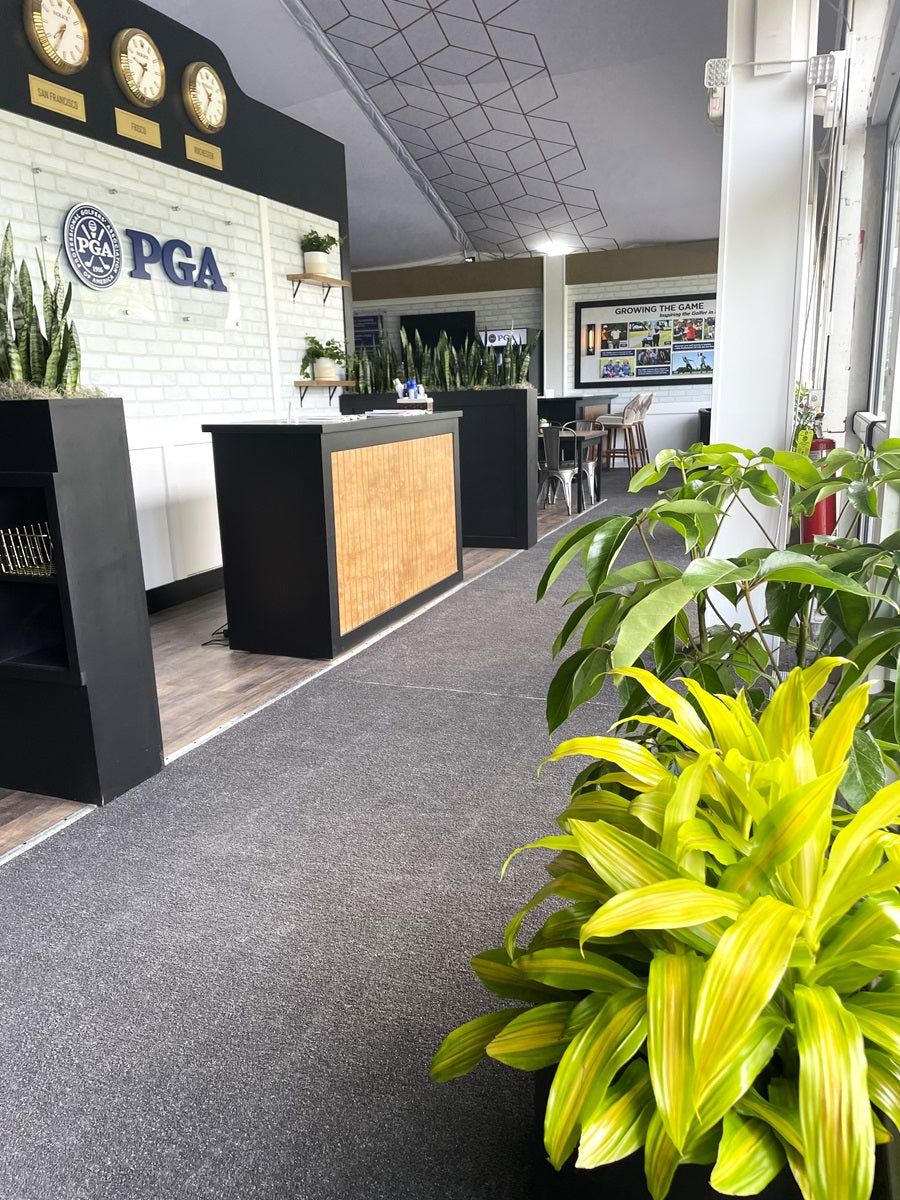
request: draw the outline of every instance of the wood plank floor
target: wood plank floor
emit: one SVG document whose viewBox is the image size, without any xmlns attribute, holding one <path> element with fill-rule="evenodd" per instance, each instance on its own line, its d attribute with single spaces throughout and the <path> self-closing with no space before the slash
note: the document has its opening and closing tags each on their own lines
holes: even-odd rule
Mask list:
<svg viewBox="0 0 900 1200">
<path fill-rule="evenodd" d="M 323 670 L 323 660 L 306 660 L 233 651 L 212 636 L 226 622 L 224 593 L 219 591 L 153 615 L 150 621 L 165 755 L 169 757 Z M 27 793 L 0 789 L 0 858 L 93 806 Z M 468 582 L 514 555 L 517 551 L 473 548 L 463 551 L 464 580 Z M 570 518 L 561 504 L 538 510 L 538 537 L 543 537 L 566 524 Z"/>
</svg>

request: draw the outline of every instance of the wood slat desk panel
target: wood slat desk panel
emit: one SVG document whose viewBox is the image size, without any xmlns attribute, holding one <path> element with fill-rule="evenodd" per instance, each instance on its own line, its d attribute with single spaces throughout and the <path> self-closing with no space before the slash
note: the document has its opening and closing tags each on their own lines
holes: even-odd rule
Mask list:
<svg viewBox="0 0 900 1200">
<path fill-rule="evenodd" d="M 456 523 L 453 438 L 449 433 L 433 437 L 333 452 L 332 467 L 340 634 L 349 632 L 457 572 L 458 536 Z"/>
</svg>

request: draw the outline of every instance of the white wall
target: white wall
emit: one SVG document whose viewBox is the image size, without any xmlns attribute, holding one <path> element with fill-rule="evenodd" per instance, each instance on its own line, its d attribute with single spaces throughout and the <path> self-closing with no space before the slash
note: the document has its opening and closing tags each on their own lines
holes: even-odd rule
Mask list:
<svg viewBox="0 0 900 1200">
<path fill-rule="evenodd" d="M 353 302 L 354 315 L 382 315 L 384 333 L 395 346 L 399 347 L 400 320 L 402 316 L 455 311 L 475 311 L 476 329 L 542 328 L 543 324 L 542 303 L 542 289 L 528 289 L 460 294 L 421 296 L 398 299 Z"/>
<path fill-rule="evenodd" d="M 221 562 L 209 436 L 200 430 L 204 422 L 281 417 L 299 392 L 294 388 L 307 334 L 344 341 L 342 290 L 334 289 L 324 305 L 322 289 L 304 284 L 295 300 L 285 275 L 303 270 L 299 238 L 310 227 L 337 234 L 336 223 L 103 143 L 6 112 L 0 112 L 0 154 L 4 164 L 0 190 L 3 218 L 12 222 L 17 260 L 25 259 L 38 279 L 35 251 L 40 250 L 50 270 L 60 247 L 61 224 L 67 210 L 77 202 L 94 202 L 114 221 L 124 242 L 125 262 L 120 282 L 107 293 L 94 292 L 74 280 L 72 308 L 83 350 L 82 383 L 123 397 L 132 460 L 146 587 L 152 587 L 215 567 Z M 223 293 L 172 284 L 158 266 L 150 268 L 151 280 L 129 279 L 131 260 L 125 228 L 146 231 L 161 240 L 180 237 L 198 252 L 210 245 L 228 290 Z M 63 255 L 60 260 L 63 280 L 75 279 Z M 336 252 L 329 267 L 336 277 L 341 271 Z"/>
</svg>

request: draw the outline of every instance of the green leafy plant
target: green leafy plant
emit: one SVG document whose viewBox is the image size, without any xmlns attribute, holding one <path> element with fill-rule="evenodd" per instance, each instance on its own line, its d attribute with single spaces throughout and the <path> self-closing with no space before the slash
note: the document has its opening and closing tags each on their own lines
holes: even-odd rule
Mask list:
<svg viewBox="0 0 900 1200">
<path fill-rule="evenodd" d="M 327 234 L 323 234 L 314 229 L 311 229 L 301 236 L 301 251 L 307 251 L 329 253 L 333 248 L 343 243 L 345 238 Z"/>
<path fill-rule="evenodd" d="M 894 534 L 875 544 L 862 538 L 861 518 L 877 514 L 879 490 L 900 480 L 900 441 L 891 440 L 871 456 L 839 448 L 816 463 L 793 452 L 749 451 L 730 445 L 696 446 L 687 452 L 665 451 L 631 480 L 631 491 L 678 481 L 632 514 L 604 517 L 567 534 L 554 549 L 537 594 L 542 598 L 569 562 L 580 558 L 585 583 L 566 600 L 572 610 L 553 646 L 555 655 L 567 651 L 548 690 L 547 713 L 550 730 L 557 728 L 579 705 L 599 693 L 609 670 L 652 661 L 654 675 L 663 681 L 681 675 L 709 689 L 731 695 L 744 686 L 751 709 L 758 712 L 793 663 L 805 666 L 827 653 L 845 660 L 817 700 L 814 715 L 819 720 L 877 666 L 898 667 L 900 624 L 893 595 L 900 571 L 900 535 Z M 842 783 L 842 796 L 854 806 L 884 782 L 886 766 L 900 767 L 900 691 L 889 681 L 873 692 L 854 741 L 851 766 Z M 788 502 L 794 516 L 807 511 L 822 497 L 838 493 L 844 501 L 838 526 L 845 532 L 783 550 L 767 537 L 753 504 L 779 505 L 790 484 L 794 490 Z M 740 507 L 757 523 L 766 543 L 726 559 L 714 553 L 725 516 Z M 623 675 L 617 683 L 622 717 L 633 718 L 651 700 L 638 678 Z M 654 548 L 654 536 L 662 527 L 678 535 L 690 560 L 687 567 L 667 562 Z M 622 568 L 616 564 L 628 543 L 637 542 L 645 557 Z M 658 740 L 655 733 L 636 723 L 631 727 L 638 740 Z M 743 605 L 744 621 L 736 619 L 734 605 Z"/>
<path fill-rule="evenodd" d="M 371 349 L 371 353 L 363 346 L 354 357 L 352 365 L 354 380 L 356 384 L 356 391 L 360 394 L 380 393 L 393 391 L 393 379 L 399 375 L 401 369 L 400 358 L 388 340 L 384 339 Z"/>
<path fill-rule="evenodd" d="M 793 429 L 791 441 L 791 448 L 807 454 L 813 437 L 819 428 L 822 416 L 817 398 L 806 385 L 796 382 L 795 387 L 794 398 Z"/>
<path fill-rule="evenodd" d="M 545 1147 L 552 1165 L 560 1168 L 577 1148 L 577 1167 L 599 1168 L 643 1148 L 646 1182 L 654 1200 L 665 1198 L 679 1163 L 711 1164 L 711 1185 L 727 1195 L 756 1195 L 788 1164 L 806 1200 L 867 1200 L 872 1190 L 875 1142 L 889 1140 L 881 1116 L 900 1123 L 900 944 L 896 917 L 900 879 L 900 782 L 884 787 L 853 816 L 834 803 L 868 702 L 869 684 L 851 686 L 820 721 L 814 706 L 840 662 L 826 658 L 790 672 L 754 718 L 746 692 L 716 695 L 688 677 L 682 694 L 639 667 L 618 672 L 656 703 L 637 719 L 666 737 L 667 749 L 652 749 L 625 737 L 584 737 L 562 743 L 548 761 L 583 755 L 593 761 L 575 779 L 558 833 L 527 846 L 553 851 L 548 881 L 508 923 L 503 946 L 475 956 L 471 965 L 488 991 L 519 1004 L 477 1018 L 449 1034 L 433 1058 L 432 1077 L 440 1082 L 464 1074 L 486 1056 L 527 1071 L 556 1065 L 544 1122 Z M 519 942 L 527 915 L 547 900 L 561 902 L 523 946 Z"/>
<path fill-rule="evenodd" d="M 487 386 L 496 387 L 518 386 L 527 383 L 530 362 L 540 337 L 539 333 L 526 345 L 518 345 L 511 338 L 502 350 L 502 361 L 498 363 L 498 355 L 493 347 L 487 347 L 480 338 L 465 339 L 461 346 L 451 341 L 446 331 L 442 331 L 435 347 L 425 347 L 417 330 L 410 339 L 402 327 L 400 333 L 401 347 L 400 364 L 404 378 L 414 378 L 428 389 L 449 390 Z"/>
<path fill-rule="evenodd" d="M 19 385 L 30 385 L 44 393 L 70 395 L 79 391 L 81 356 L 75 324 L 67 318 L 72 293 L 71 284 L 64 288 L 61 280 L 58 261 L 54 265 L 53 284 L 49 283 L 40 257 L 38 261 L 43 291 L 40 316 L 30 274 L 24 260 L 16 271 L 11 225 L 7 225 L 0 252 L 0 380 Z M 19 388 L 12 388 L 12 395 L 19 395 Z"/>
<path fill-rule="evenodd" d="M 317 358 L 328 358 L 340 365 L 346 365 L 351 361 L 351 357 L 335 339 L 330 339 L 324 343 L 312 335 L 308 335 L 306 339 L 307 345 L 300 367 L 301 374 L 307 372 L 313 368 Z"/>
</svg>

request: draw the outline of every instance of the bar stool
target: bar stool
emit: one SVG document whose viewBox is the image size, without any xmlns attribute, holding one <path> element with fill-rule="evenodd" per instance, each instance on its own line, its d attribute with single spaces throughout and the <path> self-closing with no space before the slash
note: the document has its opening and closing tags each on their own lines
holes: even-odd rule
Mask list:
<svg viewBox="0 0 900 1200">
<path fill-rule="evenodd" d="M 638 443 L 638 447 L 643 460 L 643 465 L 649 464 L 649 451 L 644 420 L 647 412 L 653 400 L 653 392 L 649 393 L 643 393 L 639 416 L 636 426 L 636 432 Z"/>
<path fill-rule="evenodd" d="M 639 393 L 628 402 L 621 413 L 599 418 L 609 434 L 607 441 L 605 464 L 608 469 L 618 460 L 624 461 L 631 475 L 650 460 L 643 423 L 643 417 L 652 400 L 653 393 Z M 618 433 L 621 429 L 623 442 L 619 444 Z"/>
</svg>

